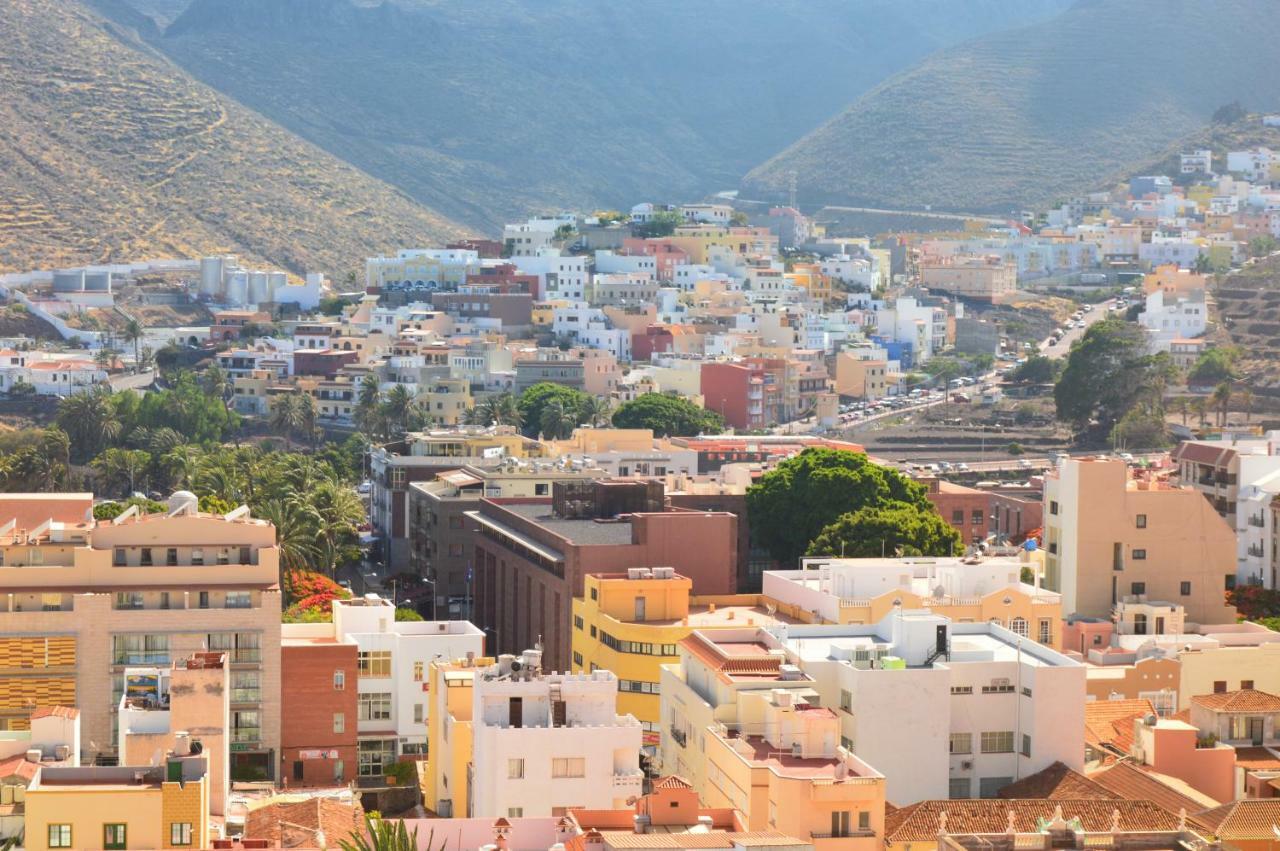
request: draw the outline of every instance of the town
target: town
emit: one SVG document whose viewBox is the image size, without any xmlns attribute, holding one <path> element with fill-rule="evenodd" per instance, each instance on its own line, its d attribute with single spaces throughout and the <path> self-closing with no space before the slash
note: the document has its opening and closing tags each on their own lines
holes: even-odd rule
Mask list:
<svg viewBox="0 0 1280 851">
<path fill-rule="evenodd" d="M 1265 357 L 1249 340 L 1270 335 L 1233 281 L 1263 272 L 1280 251 L 1280 138 L 1276 149 L 1183 152 L 1176 168 L 1011 217 L 955 217 L 934 230 L 851 236 L 840 220 L 725 194 L 693 202 L 539 216 L 441 246 L 389 246 L 357 272 L 255 268 L 231 253 L 0 274 L 0 485 L 0 837 L 27 848 L 417 848 L 603 851 L 622 848 L 955 849 L 1275 849 L 1280 821 L 1280 410 L 1261 388 Z M 1251 119 L 1280 133 L 1280 115 Z"/>
</svg>

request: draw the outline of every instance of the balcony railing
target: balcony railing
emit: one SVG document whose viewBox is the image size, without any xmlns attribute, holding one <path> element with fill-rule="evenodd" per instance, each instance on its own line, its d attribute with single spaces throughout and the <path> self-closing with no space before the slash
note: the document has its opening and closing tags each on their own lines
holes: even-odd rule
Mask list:
<svg viewBox="0 0 1280 851">
<path fill-rule="evenodd" d="M 1265 518 L 1261 513 L 1256 515 L 1250 515 L 1248 518 L 1248 524 L 1252 526 L 1260 528 L 1264 526 Z"/>
<path fill-rule="evenodd" d="M 260 727 L 239 727 L 232 730 L 232 741 L 236 743 L 255 743 L 261 740 Z"/>
<path fill-rule="evenodd" d="M 678 743 L 682 748 L 687 747 L 687 733 L 673 726 L 669 730 L 672 739 Z"/>
<path fill-rule="evenodd" d="M 170 660 L 169 653 L 165 652 L 118 652 L 114 654 L 114 665 L 168 665 Z"/>
<path fill-rule="evenodd" d="M 821 833 L 811 832 L 811 838 L 817 839 L 869 838 L 877 836 L 875 831 L 870 829 L 852 829 L 850 830 L 833 833 Z"/>
<path fill-rule="evenodd" d="M 234 703 L 261 703 L 261 692 L 260 688 L 232 688 L 230 695 L 230 700 Z"/>
</svg>

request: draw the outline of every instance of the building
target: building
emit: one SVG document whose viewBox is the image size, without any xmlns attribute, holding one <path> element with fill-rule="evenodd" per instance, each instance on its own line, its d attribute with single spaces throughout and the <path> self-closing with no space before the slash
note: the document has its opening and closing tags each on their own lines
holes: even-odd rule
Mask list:
<svg viewBox="0 0 1280 851">
<path fill-rule="evenodd" d="M 922 262 L 919 267 L 922 287 L 943 292 L 959 297 L 994 303 L 1000 302 L 1017 291 L 1017 269 L 1015 265 L 1003 262 L 999 257 L 972 257 Z"/>
<path fill-rule="evenodd" d="M 617 714 L 618 679 L 608 671 L 577 674 L 542 672 L 539 651 L 528 651 L 519 658 L 501 655 L 496 664 L 479 672 L 472 685 L 471 765 L 467 780 L 469 790 L 468 815 L 486 817 L 563 816 L 573 808 L 617 809 L 641 794 L 643 775 L 640 762 L 641 728 L 634 716 Z M 448 747 L 441 757 L 448 762 Z"/>
<path fill-rule="evenodd" d="M 571 600 L 584 593 L 584 576 L 589 573 L 622 571 L 637 567 L 669 567 L 692 580 L 695 594 L 733 594 L 736 590 L 738 562 L 738 516 L 729 513 L 670 508 L 664 505 L 662 482 L 610 481 L 553 484 L 553 500 L 483 500 L 478 510 L 466 513 L 474 530 L 471 548 L 474 553 L 476 623 L 494 636 L 493 648 L 501 652 L 523 644 L 542 644 L 549 668 L 571 669 Z"/>
<path fill-rule="evenodd" d="M 427 750 L 427 666 L 436 658 L 455 659 L 484 652 L 484 633 L 466 621 L 395 621 L 395 605 L 373 594 L 360 598 L 334 602 L 331 623 L 282 625 L 282 636 L 292 644 L 307 641 L 354 646 L 356 653 L 356 677 L 348 687 L 345 669 L 323 668 L 334 691 L 353 690 L 356 700 L 356 713 L 348 719 L 342 697 L 332 696 L 328 701 L 333 733 L 345 732 L 349 725 L 356 732 L 356 774 L 361 777 L 380 777 L 402 756 L 421 757 Z M 329 767 L 347 777 L 352 776 L 338 747 L 338 757 L 326 752 L 316 770 L 325 782 L 334 782 L 327 776 Z M 315 718 L 288 719 L 290 741 L 299 741 L 320 724 Z M 319 672 L 307 675 L 317 683 L 323 679 Z M 323 665 L 320 657 L 307 657 Z M 303 765 L 304 782 L 307 767 Z"/>
<path fill-rule="evenodd" d="M 471 548 L 472 531 L 466 517 L 467 512 L 477 510 L 483 498 L 548 498 L 555 482 L 588 481 L 607 477 L 606 469 L 571 461 L 524 461 L 511 457 L 493 468 L 468 466 L 442 473 L 433 481 L 412 483 L 409 487 L 410 539 L 409 570 L 432 584 L 433 612 L 453 618 L 470 618 L 470 604 L 474 595 L 474 553 Z"/>
<path fill-rule="evenodd" d="M 966 544 L 976 544 L 984 541 L 988 538 L 991 515 L 991 497 L 988 491 L 968 487 L 935 477 L 928 477 L 918 480 L 926 489 L 926 495 L 941 517 L 960 533 L 962 541 Z"/>
<path fill-rule="evenodd" d="M 866 357 L 850 352 L 843 352 L 835 355 L 835 392 L 841 396 L 849 397 L 871 401 L 883 398 L 888 393 L 888 362 L 885 358 Z"/>
<path fill-rule="evenodd" d="M 515 377 L 515 391 L 517 395 L 535 384 L 544 383 L 552 383 L 580 390 L 585 389 L 585 364 L 582 359 L 565 357 L 541 357 L 517 359 L 514 363 Z"/>
<path fill-rule="evenodd" d="M 664 730 L 660 760 L 661 771 L 687 778 L 708 806 L 737 808 L 749 830 L 771 829 L 815 840 L 815 847 L 876 849 L 884 832 L 886 788 L 884 776 L 849 750 L 839 739 L 837 713 L 817 694 L 813 678 L 790 662 L 777 638 L 761 628 L 744 628 L 695 632 L 679 643 L 680 663 L 663 666 L 661 687 Z"/>
<path fill-rule="evenodd" d="M 86 521 L 93 497 L 87 494 L 9 494 L 0 500 L 0 514 L 8 518 L 7 531 L 0 538 L 0 585 L 7 591 L 0 606 L 0 631 L 4 657 L 30 661 L 4 674 L 10 698 L 0 704 L 0 713 L 8 727 L 25 727 L 28 705 L 76 705 L 81 710 L 85 761 L 116 758 L 117 714 L 127 666 L 163 666 L 201 651 L 222 652 L 229 656 L 231 692 L 245 698 L 231 704 L 232 777 L 274 777 L 280 730 L 280 624 L 279 555 L 273 526 L 241 507 L 223 516 L 198 512 L 194 494 L 179 492 L 170 497 L 168 513 L 140 515 L 133 508 L 111 521 Z"/>
<path fill-rule="evenodd" d="M 208 763 L 204 755 L 183 751 L 184 742 L 159 765 L 143 769 L 131 766 L 42 767 L 26 791 L 25 812 L 25 847 L 30 849 L 173 848 L 178 847 L 211 848 Z"/>
<path fill-rule="evenodd" d="M 1171 351 L 1173 341 L 1199 337 L 1206 332 L 1208 325 L 1208 310 L 1204 289 L 1191 291 L 1185 295 L 1179 296 L 1168 295 L 1161 289 L 1147 296 L 1144 310 L 1138 317 L 1139 323 L 1148 330 L 1148 345 L 1154 351 Z"/>
<path fill-rule="evenodd" d="M 700 391 L 706 408 L 721 415 L 727 425 L 740 430 L 760 428 L 770 423 L 765 409 L 765 378 L 763 370 L 743 363 L 719 362 L 704 362 L 701 367 Z"/>
<path fill-rule="evenodd" d="M 661 720 L 659 695 L 661 666 L 678 662 L 677 643 L 693 631 L 796 622 L 760 595 L 692 596 L 692 581 L 669 568 L 635 569 L 622 573 L 587 574 L 584 578 L 584 594 L 573 599 L 572 671 L 588 672 L 600 669 L 611 671 L 619 678 L 619 709 L 638 718 L 645 729 L 645 747 L 657 749 Z"/>
<path fill-rule="evenodd" d="M 1006 557 L 981 558 L 976 556 L 957 558 L 802 558 L 800 570 L 765 572 L 764 595 L 770 601 L 789 608 L 808 623 L 875 624 L 896 610 L 926 610 L 959 623 L 996 623 L 1021 636 L 1051 647 L 1060 647 L 1061 595 L 1022 581 L 1023 571 L 1032 572 L 1038 568 L 1036 561 Z"/>
<path fill-rule="evenodd" d="M 1224 602 L 1224 589 L 1236 580 L 1235 533 L 1196 490 L 1150 476 L 1130 477 L 1128 465 L 1118 459 L 1067 459 L 1045 475 L 1044 520 L 1046 559 L 1045 587 L 1063 594 L 1063 612 L 1106 618 L 1122 596 L 1134 595 L 1175 602 L 1185 607 L 1188 621 L 1199 623 L 1228 623 L 1235 620 L 1235 610 Z"/>
<path fill-rule="evenodd" d="M 281 777 L 290 787 L 341 786 L 349 782 L 358 767 L 357 742 L 358 689 L 346 685 L 358 682 L 358 645 L 354 642 L 337 641 L 331 636 L 292 635 L 286 630 L 281 639 L 281 678 L 290 685 L 281 693 Z"/>
</svg>

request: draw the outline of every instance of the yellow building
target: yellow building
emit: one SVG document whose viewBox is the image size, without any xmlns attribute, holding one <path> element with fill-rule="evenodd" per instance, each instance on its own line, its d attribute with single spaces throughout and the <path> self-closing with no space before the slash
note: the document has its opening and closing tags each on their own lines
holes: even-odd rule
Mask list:
<svg viewBox="0 0 1280 851">
<path fill-rule="evenodd" d="M 429 665 L 428 759 L 426 769 L 421 777 L 425 808 L 442 817 L 462 816 L 469 812 L 468 787 L 468 768 L 472 759 L 472 741 L 473 688 L 475 673 L 495 663 L 493 658 L 479 658 L 471 660 L 435 661 Z"/>
<path fill-rule="evenodd" d="M 755 594 L 718 597 L 691 597 L 692 580 L 661 568 L 651 570 L 637 569 L 627 573 L 591 574 L 584 576 L 584 595 L 573 600 L 572 671 L 578 672 L 602 669 L 613 672 L 619 679 L 618 713 L 634 715 L 644 725 L 646 746 L 658 745 L 660 713 L 659 686 L 661 665 L 678 662 L 677 643 L 696 629 L 713 629 L 797 622 L 783 613 L 769 610 L 768 601 Z"/>
<path fill-rule="evenodd" d="M 811 839 L 816 849 L 867 851 L 883 847 L 886 778 L 840 744 L 840 720 L 832 709 L 820 706 L 813 680 L 801 670 L 783 666 L 783 657 L 760 640 L 759 630 L 697 631 L 680 643 L 680 663 L 663 667 L 662 703 L 669 729 L 663 737 L 660 770 L 690 779 L 707 806 L 739 809 L 749 831 L 770 830 Z"/>
<path fill-rule="evenodd" d="M 687 252 L 691 264 L 706 264 L 711 248 L 720 247 L 744 256 L 757 255 L 777 255 L 779 237 L 766 227 L 722 227 L 710 225 L 689 225 L 677 227 L 674 234 L 662 240 Z"/>
<path fill-rule="evenodd" d="M 209 822 L 209 796 L 207 762 L 203 755 L 168 756 L 164 764 L 144 769 L 128 766 L 42 767 L 27 790 L 25 808 L 25 847 L 37 851 L 48 849 L 202 849 L 210 847 Z"/>
<path fill-rule="evenodd" d="M 784 277 L 793 284 L 803 289 L 815 300 L 827 301 L 834 297 L 834 293 L 831 278 L 821 272 L 818 263 L 796 263 L 791 271 Z"/>
</svg>

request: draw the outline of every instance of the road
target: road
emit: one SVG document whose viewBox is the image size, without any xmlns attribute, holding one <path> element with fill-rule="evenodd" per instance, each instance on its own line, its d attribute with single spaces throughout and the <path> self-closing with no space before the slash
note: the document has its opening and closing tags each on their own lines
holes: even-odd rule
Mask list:
<svg viewBox="0 0 1280 851">
<path fill-rule="evenodd" d="M 1111 308 L 1115 303 L 1115 298 L 1093 306 L 1084 315 L 1082 320 L 1085 324 L 1085 328 L 1067 328 L 1065 333 L 1056 345 L 1050 343 L 1050 338 L 1041 341 L 1039 348 L 1042 355 L 1051 358 L 1064 358 L 1069 354 L 1072 343 L 1081 337 L 1090 325 L 1112 314 Z"/>
</svg>

